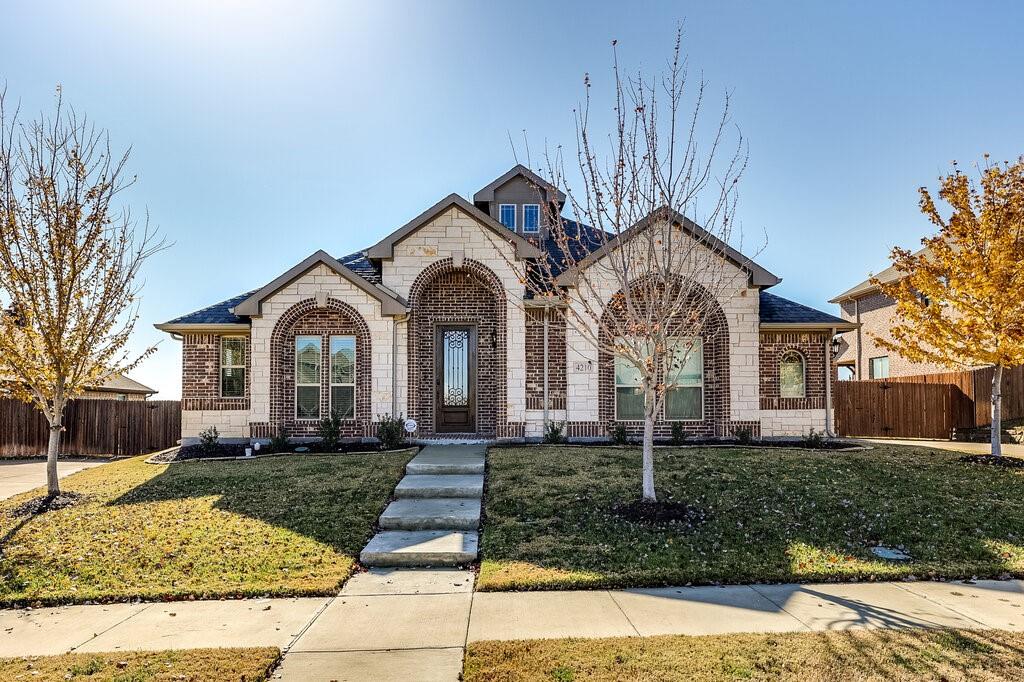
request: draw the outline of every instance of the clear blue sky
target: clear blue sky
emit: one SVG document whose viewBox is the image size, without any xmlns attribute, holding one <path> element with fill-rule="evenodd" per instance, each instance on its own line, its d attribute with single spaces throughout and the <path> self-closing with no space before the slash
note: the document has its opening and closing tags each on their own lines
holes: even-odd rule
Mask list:
<svg viewBox="0 0 1024 682">
<path fill-rule="evenodd" d="M 526 130 L 533 145 L 573 142 L 571 109 L 582 93 L 582 74 L 590 70 L 599 86 L 609 73 L 611 39 L 618 38 L 625 63 L 657 69 L 665 62 L 676 21 L 684 19 L 690 64 L 711 82 L 713 107 L 727 88 L 734 93 L 734 119 L 750 142 L 750 167 L 741 185 L 740 217 L 746 234 L 768 233 L 760 263 L 785 279 L 775 292 L 829 311 L 828 298 L 883 267 L 892 245 L 913 245 L 930 228 L 917 209 L 917 186 L 934 184 L 953 159 L 969 163 L 988 151 L 999 160 L 1024 154 L 1024 78 L 1019 41 L 1024 11 L 1019 3 L 911 2 L 642 2 L 344 2 L 52 2 L 6 1 L 0 50 L 0 79 L 30 113 L 50 107 L 55 85 L 62 84 L 66 100 L 110 130 L 114 143 L 134 146 L 132 168 L 140 177 L 129 198 L 176 244 L 149 262 L 136 347 L 162 340 L 158 352 L 133 374 L 168 398 L 180 396 L 180 345 L 150 326 L 261 285 L 320 247 L 339 256 L 371 244 L 452 191 L 468 196 L 514 163 L 506 133 Z"/>
</svg>

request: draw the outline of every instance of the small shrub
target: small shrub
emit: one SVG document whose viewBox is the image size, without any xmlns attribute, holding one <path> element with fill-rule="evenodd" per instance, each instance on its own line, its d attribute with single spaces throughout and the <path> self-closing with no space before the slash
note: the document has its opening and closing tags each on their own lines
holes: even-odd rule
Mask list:
<svg viewBox="0 0 1024 682">
<path fill-rule="evenodd" d="M 318 435 L 321 440 L 322 447 L 327 451 L 333 451 L 337 449 L 340 438 L 341 421 L 336 412 L 332 412 L 330 415 L 320 420 L 318 427 Z"/>
<path fill-rule="evenodd" d="M 377 430 L 377 436 L 381 442 L 381 448 L 385 450 L 397 449 L 405 443 L 404 418 L 402 415 L 394 417 L 389 414 L 378 415 L 379 423 Z"/>
<path fill-rule="evenodd" d="M 277 430 L 279 431 L 272 436 L 268 445 L 268 452 L 273 453 L 279 453 L 287 451 L 289 448 L 289 443 L 287 437 L 282 430 Z"/>
<path fill-rule="evenodd" d="M 824 447 L 826 440 L 824 433 L 812 429 L 802 438 L 801 443 L 803 447 L 814 449 L 821 449 Z"/>
<path fill-rule="evenodd" d="M 199 433 L 200 445 L 203 452 L 208 455 L 216 454 L 220 450 L 219 441 L 219 433 L 216 426 L 211 426 Z"/>
<path fill-rule="evenodd" d="M 749 428 L 741 428 L 736 431 L 735 434 L 740 444 L 745 445 L 750 445 L 753 441 L 753 431 Z"/>
<path fill-rule="evenodd" d="M 544 443 L 549 444 L 560 444 L 564 442 L 565 438 L 563 433 L 565 424 L 562 422 L 549 421 L 545 426 L 544 433 Z"/>
<path fill-rule="evenodd" d="M 672 445 L 682 445 L 685 441 L 687 437 L 683 423 L 679 422 L 673 422 L 671 426 L 671 434 L 670 441 Z"/>
<path fill-rule="evenodd" d="M 610 433 L 613 445 L 626 445 L 628 442 L 628 437 L 625 425 L 618 423 L 616 423 L 610 426 Z"/>
</svg>

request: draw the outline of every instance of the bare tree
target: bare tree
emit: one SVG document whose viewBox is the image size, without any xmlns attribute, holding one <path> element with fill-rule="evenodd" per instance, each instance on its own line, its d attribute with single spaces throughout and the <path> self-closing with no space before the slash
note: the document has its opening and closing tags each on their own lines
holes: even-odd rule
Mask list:
<svg viewBox="0 0 1024 682">
<path fill-rule="evenodd" d="M 0 317 L 0 376 L 8 393 L 41 409 L 49 424 L 47 475 L 48 497 L 59 496 L 57 463 L 65 406 L 88 387 L 99 385 L 114 374 L 133 368 L 155 348 L 134 356 L 125 348 L 137 319 L 138 273 L 145 259 L 165 246 L 145 220 L 140 231 L 129 209 L 114 204 L 119 194 L 136 181 L 124 173 L 130 150 L 114 155 L 107 133 L 63 105 L 59 89 L 54 113 L 28 122 L 19 121 L 19 110 L 6 107 L 6 92 L 0 92 L 0 303 L 7 309 Z"/>
<path fill-rule="evenodd" d="M 746 145 L 738 132 L 732 149 L 728 94 L 721 112 L 705 134 L 702 109 L 707 83 L 689 86 L 680 29 L 666 71 L 658 77 L 622 76 L 613 41 L 615 130 L 605 138 L 591 131 L 591 78 L 585 77 L 586 101 L 575 111 L 577 153 L 572 175 L 581 178 L 574 188 L 561 151 L 546 152 L 546 173 L 552 186 L 565 193 L 574 221 L 563 220 L 557 205 L 546 206 L 545 219 L 557 256 L 538 261 L 524 279 L 534 298 L 545 299 L 562 311 L 568 326 L 594 345 L 602 356 L 615 358 L 615 372 L 635 388 L 617 389 L 617 399 L 631 418 L 643 419 L 643 501 L 656 502 L 653 453 L 655 423 L 668 408 L 668 417 L 703 419 L 701 391 L 690 379 L 701 374 L 702 341 L 726 332 L 720 303 L 738 294 L 747 284 L 738 253 L 729 247 L 736 208 L 737 184 L 747 164 Z M 702 227 L 685 217 L 700 212 Z M 718 157 L 726 144 L 731 148 L 721 163 Z"/>
</svg>

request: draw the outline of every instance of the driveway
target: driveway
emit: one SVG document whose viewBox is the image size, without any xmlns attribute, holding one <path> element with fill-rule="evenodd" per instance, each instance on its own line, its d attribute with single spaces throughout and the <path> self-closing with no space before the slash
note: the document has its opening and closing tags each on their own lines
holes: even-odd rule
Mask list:
<svg viewBox="0 0 1024 682">
<path fill-rule="evenodd" d="M 869 443 L 917 447 L 926 447 L 969 454 L 990 454 L 992 446 L 988 443 L 917 439 L 886 439 L 862 438 L 857 440 Z M 1024 444 L 1014 444 L 1002 443 L 1002 451 L 1004 455 L 1019 457 L 1024 457 Z"/>
<path fill-rule="evenodd" d="M 6 499 L 15 495 L 46 484 L 46 460 L 13 460 L 11 461 L 0 461 L 0 499 Z M 58 461 L 58 476 L 62 478 L 81 470 L 104 464 L 106 460 L 73 460 L 71 461 Z"/>
</svg>

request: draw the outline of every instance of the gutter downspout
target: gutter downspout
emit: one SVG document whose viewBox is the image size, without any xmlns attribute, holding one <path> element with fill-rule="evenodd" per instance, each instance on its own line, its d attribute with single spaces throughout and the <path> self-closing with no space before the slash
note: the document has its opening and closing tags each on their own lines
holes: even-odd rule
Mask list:
<svg viewBox="0 0 1024 682">
<path fill-rule="evenodd" d="M 855 298 L 854 300 L 855 308 L 855 318 L 858 325 L 856 332 L 856 376 L 857 380 L 862 380 L 862 344 L 861 339 L 862 335 L 861 326 L 861 319 L 859 307 L 859 299 Z"/>
<path fill-rule="evenodd" d="M 546 306 L 543 310 L 544 317 L 543 322 L 543 419 L 545 434 L 547 432 L 549 417 L 549 380 L 548 376 L 549 370 L 549 310 Z"/>
<path fill-rule="evenodd" d="M 831 389 L 832 377 L 832 365 L 833 361 L 831 347 L 831 341 L 835 338 L 836 332 L 835 328 L 830 329 L 831 334 L 826 340 L 824 349 L 826 361 L 825 366 L 826 375 L 825 392 L 825 405 L 826 409 L 825 420 L 825 431 L 827 437 L 834 437 L 832 421 L 833 414 L 832 407 L 832 393 Z"/>
</svg>

